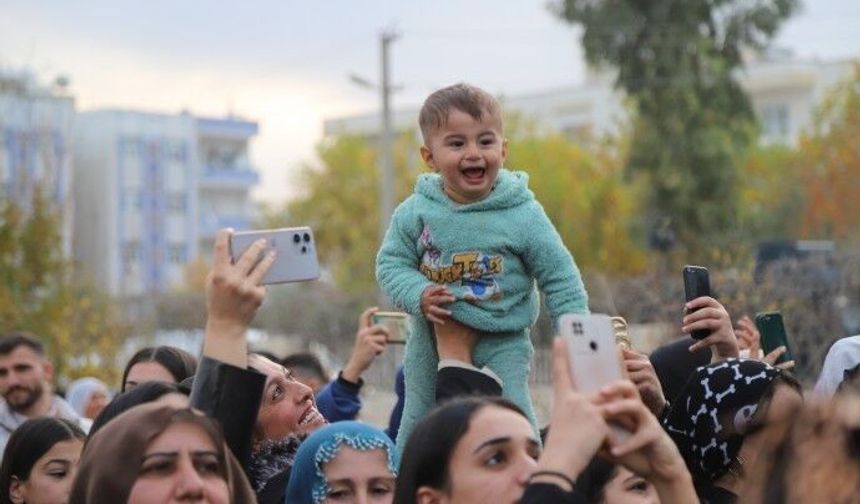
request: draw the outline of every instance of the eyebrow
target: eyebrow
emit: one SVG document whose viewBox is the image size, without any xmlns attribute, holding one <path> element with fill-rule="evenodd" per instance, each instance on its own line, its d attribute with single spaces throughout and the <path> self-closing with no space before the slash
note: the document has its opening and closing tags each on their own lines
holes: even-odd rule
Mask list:
<svg viewBox="0 0 860 504">
<path fill-rule="evenodd" d="M 147 460 L 153 457 L 176 457 L 180 454 L 177 450 L 172 452 L 155 452 L 145 455 L 142 460 Z M 211 455 L 217 457 L 218 455 L 217 451 L 205 450 L 198 450 L 190 452 L 192 457 L 206 456 Z"/>
<path fill-rule="evenodd" d="M 51 459 L 49 460 L 43 464 L 43 467 L 46 467 L 54 463 L 58 463 L 60 464 L 67 465 L 67 466 L 72 464 L 72 461 L 71 461 L 67 459 Z"/>
</svg>

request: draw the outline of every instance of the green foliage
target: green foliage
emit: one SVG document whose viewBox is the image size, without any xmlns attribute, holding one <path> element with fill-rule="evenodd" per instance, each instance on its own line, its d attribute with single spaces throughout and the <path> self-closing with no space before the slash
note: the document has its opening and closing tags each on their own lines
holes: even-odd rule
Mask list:
<svg viewBox="0 0 860 504">
<path fill-rule="evenodd" d="M 582 1 L 563 0 L 554 8 L 561 19 L 584 26 L 582 41 L 588 63 L 598 66 L 609 66 L 617 70 L 617 85 L 633 100 L 636 110 L 628 168 L 633 176 L 642 178 L 649 189 L 647 205 L 654 222 L 669 218 L 685 253 L 696 255 L 715 245 L 736 225 L 738 164 L 754 137 L 754 117 L 748 100 L 732 73 L 741 66 L 743 48 L 763 48 L 780 26 L 798 7 L 798 0 L 775 0 L 749 3 L 737 0 L 673 0 L 658 2 L 627 0 Z"/>
<path fill-rule="evenodd" d="M 45 345 L 60 377 L 70 379 L 86 375 L 99 377 L 109 382 L 116 380 L 116 371 L 111 364 L 128 329 L 122 322 L 110 299 L 93 287 L 73 279 L 71 263 L 63 257 L 59 217 L 41 191 L 36 191 L 31 206 L 26 210 L 10 201 L 0 203 L 0 331 L 25 330 L 36 334 Z"/>
</svg>

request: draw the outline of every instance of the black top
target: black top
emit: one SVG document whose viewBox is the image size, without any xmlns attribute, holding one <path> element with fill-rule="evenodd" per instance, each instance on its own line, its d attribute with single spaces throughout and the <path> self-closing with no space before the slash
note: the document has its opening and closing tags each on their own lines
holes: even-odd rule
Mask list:
<svg viewBox="0 0 860 504">
<path fill-rule="evenodd" d="M 673 403 L 682 388 L 697 368 L 710 363 L 711 353 L 708 347 L 691 354 L 689 347 L 697 341 L 687 335 L 677 340 L 673 341 L 658 348 L 651 353 L 650 359 L 662 387 L 666 400 Z"/>
</svg>

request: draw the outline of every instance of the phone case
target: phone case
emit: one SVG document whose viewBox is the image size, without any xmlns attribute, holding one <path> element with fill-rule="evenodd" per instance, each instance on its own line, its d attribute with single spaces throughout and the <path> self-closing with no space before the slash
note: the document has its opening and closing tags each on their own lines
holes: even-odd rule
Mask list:
<svg viewBox="0 0 860 504">
<path fill-rule="evenodd" d="M 688 265 L 683 268 L 683 277 L 685 289 L 685 298 L 687 302 L 700 297 L 711 295 L 709 276 L 708 270 L 705 267 Z M 710 331 L 706 330 L 698 330 L 691 333 L 692 338 L 699 340 L 703 339 L 710 335 Z"/>
<path fill-rule="evenodd" d="M 592 393 L 611 382 L 625 378 L 621 368 L 611 319 L 608 315 L 596 314 L 565 314 L 559 318 L 560 333 L 567 343 L 570 360 L 571 376 L 575 387 L 579 392 Z"/>
<path fill-rule="evenodd" d="M 594 393 L 609 383 L 626 378 L 619 355 L 619 350 L 615 342 L 615 334 L 611 318 L 607 315 L 599 314 L 564 314 L 559 319 L 560 333 L 567 343 L 572 382 L 576 390 L 582 393 Z M 630 437 L 630 432 L 618 425 L 614 424 L 610 426 L 617 440 L 622 441 Z"/>
<path fill-rule="evenodd" d="M 409 327 L 409 315 L 401 312 L 376 312 L 372 317 L 372 321 L 374 325 L 379 324 L 384 325 L 388 330 L 388 335 L 387 342 L 394 344 L 405 344 L 410 331 Z"/>
<path fill-rule="evenodd" d="M 785 329 L 782 316 L 780 312 L 765 312 L 755 315 L 755 321 L 756 325 L 761 337 L 761 346 L 765 356 L 780 346 L 786 346 L 786 351 L 776 360 L 775 364 L 780 364 L 794 359 Z"/>
<path fill-rule="evenodd" d="M 262 281 L 264 285 L 314 280 L 320 277 L 320 269 L 317 257 L 316 247 L 312 231 L 309 227 L 297 227 L 268 230 L 237 232 L 232 235 L 230 245 L 231 260 L 235 263 L 245 250 L 260 238 L 266 238 L 266 247 L 259 259 L 263 258 L 265 254 L 272 250 L 276 252 L 275 260 Z"/>
</svg>

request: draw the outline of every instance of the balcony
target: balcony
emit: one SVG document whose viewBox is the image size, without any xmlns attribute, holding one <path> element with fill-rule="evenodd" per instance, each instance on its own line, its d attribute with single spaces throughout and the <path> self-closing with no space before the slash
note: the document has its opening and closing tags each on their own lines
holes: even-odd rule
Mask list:
<svg viewBox="0 0 860 504">
<path fill-rule="evenodd" d="M 227 168 L 208 166 L 204 166 L 201 171 L 199 182 L 200 186 L 204 188 L 248 189 L 259 183 L 259 174 L 249 167 L 241 167 Z"/>
</svg>

